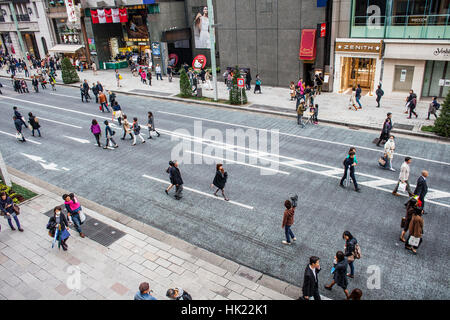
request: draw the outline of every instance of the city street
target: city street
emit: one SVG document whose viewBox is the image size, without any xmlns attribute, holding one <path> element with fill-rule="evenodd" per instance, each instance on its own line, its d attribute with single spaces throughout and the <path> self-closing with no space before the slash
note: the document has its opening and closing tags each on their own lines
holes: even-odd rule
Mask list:
<svg viewBox="0 0 450 320">
<path fill-rule="evenodd" d="M 310 256 L 315 255 L 321 258 L 320 293 L 332 299 L 343 299 L 345 294 L 337 286 L 330 292 L 323 289 L 323 285 L 331 281 L 330 273 L 335 252 L 344 248 L 342 233 L 347 229 L 357 238 L 362 250 L 362 259 L 355 262 L 355 279 L 349 279 L 349 290 L 360 288 L 364 293 L 364 299 L 450 299 L 448 276 L 445 269 L 449 254 L 450 206 L 449 143 L 413 138 L 397 137 L 393 166 L 396 172 L 381 169 L 376 162 L 384 150 L 371 143 L 380 133 L 322 125 L 300 128 L 293 119 L 149 98 L 118 94 L 117 100 L 130 121 L 138 116 L 141 132 L 147 139 L 147 111 L 154 112 L 156 129 L 162 135 L 142 144 L 137 137 L 137 146 L 132 146 L 129 138 L 121 141 L 122 131 L 114 120 L 115 138 L 120 148 L 105 150 L 96 146 L 90 127 L 92 119 L 97 119 L 102 129 L 101 143 L 105 144 L 103 120 L 111 120 L 111 113 L 101 113 L 96 102 L 81 103 L 79 89 L 58 86 L 55 93 L 48 89 L 38 93 L 18 94 L 11 88 L 11 83 L 4 80 L 0 105 L 3 115 L 0 120 L 1 151 L 7 165 L 127 215 L 200 247 L 243 265 L 301 287 L 304 270 Z M 422 170 L 429 170 L 428 184 L 429 190 L 425 207 L 423 242 L 416 257 L 399 241 L 401 217 L 405 215 L 406 196 L 394 197 L 391 193 L 397 181 L 399 168 L 405 156 L 412 156 L 410 183 L 414 186 Z M 246 141 L 246 146 L 238 146 L 206 136 L 205 132 L 214 130 L 226 137 L 226 129 L 242 129 L 241 138 L 246 130 L 256 129 L 260 138 L 274 129 L 279 131 L 279 152 L 274 147 L 274 135 L 268 134 L 268 150 L 256 151 L 257 147 Z M 185 186 L 183 200 L 177 201 L 163 192 L 170 182 L 166 169 L 175 147 L 185 152 L 177 157 Z M 16 106 L 27 121 L 29 111 L 40 119 L 42 137 L 31 137 L 29 129 L 24 129 L 26 144 L 16 141 L 12 106 Z M 350 146 L 356 146 L 358 163 L 356 178 L 363 192 L 356 193 L 352 186 L 342 190 L 338 185 L 343 172 L 342 163 Z M 283 246 L 284 231 L 281 227 L 285 201 L 292 193 L 300 196 L 292 229 L 298 240 L 291 246 Z M 221 196 L 216 198 L 210 185 L 215 175 L 215 163 L 223 163 L 229 177 L 225 188 L 231 201 L 225 202 Z M 381 273 L 380 289 L 367 288 L 377 267 Z M 203 152 L 204 156 L 201 164 L 183 164 L 182 159 L 199 157 Z M 234 161 L 222 160 L 225 155 L 232 155 Z M 194 136 L 200 124 L 202 137 Z M 216 153 L 211 154 L 208 149 L 215 148 Z"/>
</svg>

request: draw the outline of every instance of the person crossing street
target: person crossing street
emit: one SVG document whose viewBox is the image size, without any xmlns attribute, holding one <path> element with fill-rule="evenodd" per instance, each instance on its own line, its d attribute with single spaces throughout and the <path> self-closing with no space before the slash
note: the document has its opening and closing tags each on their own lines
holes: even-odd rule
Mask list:
<svg viewBox="0 0 450 320">
<path fill-rule="evenodd" d="M 344 181 L 348 178 L 348 171 L 350 171 L 350 176 L 353 182 L 355 189 L 356 192 L 360 192 L 360 188 L 358 186 L 355 176 L 355 168 L 356 164 L 354 160 L 355 155 L 355 151 L 351 151 L 348 157 L 344 160 L 343 165 L 344 163 L 344 174 L 340 182 L 340 187 L 345 188 L 344 183 L 343 185 Z"/>
</svg>

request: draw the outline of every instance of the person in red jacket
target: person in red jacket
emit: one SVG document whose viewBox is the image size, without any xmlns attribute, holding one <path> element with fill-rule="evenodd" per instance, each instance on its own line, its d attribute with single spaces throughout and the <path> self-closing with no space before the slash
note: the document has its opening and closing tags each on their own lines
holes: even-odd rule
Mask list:
<svg viewBox="0 0 450 320">
<path fill-rule="evenodd" d="M 281 242 L 286 245 L 291 245 L 290 236 L 294 242 L 295 240 L 296 242 L 296 238 L 291 229 L 292 224 L 293 225 L 294 221 L 295 205 L 294 207 L 290 200 L 286 200 L 284 205 L 285 205 L 286 210 L 285 208 L 282 224 L 282 228 L 286 229 L 285 230 L 286 239 Z"/>
</svg>

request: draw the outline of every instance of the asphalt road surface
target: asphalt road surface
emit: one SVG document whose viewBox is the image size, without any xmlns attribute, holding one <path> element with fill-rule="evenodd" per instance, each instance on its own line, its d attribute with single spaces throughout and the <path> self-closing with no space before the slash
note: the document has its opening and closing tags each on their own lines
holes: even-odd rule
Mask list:
<svg viewBox="0 0 450 320">
<path fill-rule="evenodd" d="M 362 250 L 362 259 L 355 262 L 355 279 L 349 279 L 349 290 L 361 288 L 365 299 L 450 299 L 448 274 L 450 191 L 450 148 L 448 144 L 429 142 L 412 138 L 397 138 L 393 165 L 397 172 L 380 169 L 377 162 L 382 150 L 371 142 L 379 134 L 324 125 L 312 126 L 302 129 L 292 119 L 134 96 L 119 95 L 117 99 L 130 120 L 136 115 L 142 127 L 142 132 L 147 138 L 146 121 L 147 110 L 154 112 L 156 127 L 162 136 L 133 146 L 129 140 L 120 140 L 122 132 L 115 121 L 117 150 L 105 150 L 96 146 L 94 137 L 90 132 L 91 119 L 96 118 L 104 129 L 103 120 L 112 118 L 110 113 L 101 113 L 96 103 L 81 103 L 78 89 L 60 88 L 54 93 L 49 89 L 39 93 L 17 94 L 8 85 L 0 98 L 0 148 L 7 164 L 17 169 L 142 221 L 180 238 L 261 272 L 300 286 L 303 282 L 303 273 L 310 255 L 321 257 L 320 293 L 333 299 L 341 299 L 346 296 L 336 285 L 331 292 L 324 290 L 323 285 L 331 281 L 331 270 L 334 253 L 344 248 L 343 231 L 348 230 L 357 238 Z M 425 209 L 431 213 L 424 216 L 424 240 L 415 257 L 399 240 L 401 218 L 405 213 L 405 197 L 395 197 L 391 194 L 398 177 L 398 171 L 405 155 L 413 156 L 410 181 L 414 185 L 423 168 L 429 171 L 428 185 L 430 189 Z M 226 134 L 226 129 L 243 129 L 239 136 L 253 128 L 262 136 L 272 129 L 279 129 L 279 158 L 273 155 L 277 148 L 269 139 L 267 153 L 255 151 L 258 147 L 248 142 L 236 148 L 231 141 L 217 141 L 218 137 L 209 137 L 204 134 Z M 192 160 L 203 152 L 209 154 L 200 164 L 181 163 L 180 168 L 185 185 L 184 198 L 178 202 L 163 192 L 169 182 L 165 170 L 175 150 L 185 150 L 176 159 L 187 157 Z M 43 138 L 31 137 L 29 129 L 24 129 L 27 143 L 16 141 L 12 117 L 14 104 L 26 119 L 30 111 L 41 120 Z M 342 173 L 342 162 L 351 144 L 357 147 L 357 178 L 363 192 L 357 194 L 351 186 L 344 190 L 337 186 Z M 296 192 L 300 199 L 292 229 L 298 240 L 291 246 L 283 246 L 284 231 L 281 227 L 284 200 Z M 214 197 L 210 185 L 214 177 L 216 162 L 221 162 L 225 154 L 235 161 L 222 161 L 229 176 L 226 188 L 230 202 Z M 194 124 L 200 120 L 203 136 L 195 136 Z M 379 288 L 373 280 L 380 270 Z"/>
</svg>

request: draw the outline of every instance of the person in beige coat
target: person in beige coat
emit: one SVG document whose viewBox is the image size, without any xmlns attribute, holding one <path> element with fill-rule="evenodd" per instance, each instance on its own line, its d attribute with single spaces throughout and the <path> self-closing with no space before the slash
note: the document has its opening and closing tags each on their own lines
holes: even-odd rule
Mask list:
<svg viewBox="0 0 450 320">
<path fill-rule="evenodd" d="M 128 133 L 130 136 L 132 141 L 133 139 L 134 141 L 134 137 L 131 130 L 130 125 L 130 124 L 127 119 L 127 116 L 125 114 L 121 117 L 123 117 L 123 122 L 122 122 L 124 133 L 122 138 L 121 139 L 121 140 L 125 140 L 125 137 Z"/>
<path fill-rule="evenodd" d="M 422 243 L 422 239 L 424 222 L 422 215 L 423 213 L 423 209 L 421 208 L 416 208 L 416 210 L 414 213 L 410 223 L 409 224 L 409 236 L 405 244 L 405 249 L 407 249 L 411 250 L 413 254 L 417 254 L 417 250 L 421 243 Z M 412 246 L 408 243 L 412 235 L 414 237 L 420 239 L 418 245 L 416 246 Z"/>
<path fill-rule="evenodd" d="M 397 193 L 400 183 L 406 184 L 406 190 L 411 198 L 412 194 L 413 196 L 408 180 L 409 180 L 410 168 L 409 166 L 412 160 L 410 157 L 405 157 L 405 160 L 401 166 L 400 170 L 399 179 L 399 180 L 395 188 L 392 193 L 392 194 L 396 196 L 400 196 L 401 195 Z"/>
<path fill-rule="evenodd" d="M 396 170 L 392 168 L 392 162 L 395 148 L 395 144 L 394 137 L 392 134 L 389 139 L 385 144 L 384 146 L 385 158 L 386 162 L 384 166 L 385 168 L 389 168 L 390 171 L 394 171 Z"/>
</svg>

